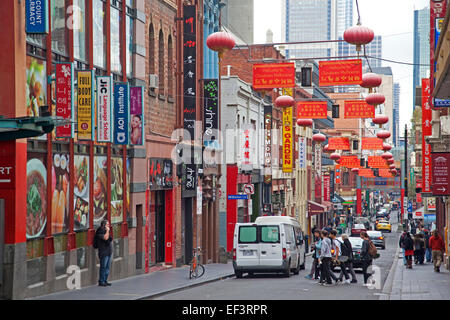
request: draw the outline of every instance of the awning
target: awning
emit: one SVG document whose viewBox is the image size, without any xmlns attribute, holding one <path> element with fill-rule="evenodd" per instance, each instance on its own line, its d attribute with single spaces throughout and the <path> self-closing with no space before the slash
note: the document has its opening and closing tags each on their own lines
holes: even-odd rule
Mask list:
<svg viewBox="0 0 450 320">
<path fill-rule="evenodd" d="M 332 208 L 333 204 L 332 202 L 324 201 L 323 200 L 322 205 L 323 205 L 327 208 L 327 212 L 328 211 Z"/>
<path fill-rule="evenodd" d="M 7 118 L 0 116 L 0 141 L 8 141 L 26 138 L 35 137 L 52 132 L 55 126 L 61 126 L 70 123 L 70 120 L 59 117 L 52 117 L 47 115 L 40 117 L 29 117 Z"/>
<path fill-rule="evenodd" d="M 308 217 L 324 213 L 327 209 L 327 207 L 321 204 L 317 203 L 313 201 L 308 201 L 308 205 L 307 216 Z"/>
</svg>

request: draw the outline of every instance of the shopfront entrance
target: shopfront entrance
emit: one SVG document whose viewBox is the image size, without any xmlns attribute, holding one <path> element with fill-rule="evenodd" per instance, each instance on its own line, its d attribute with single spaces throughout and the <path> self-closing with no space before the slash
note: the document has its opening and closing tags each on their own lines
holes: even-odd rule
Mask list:
<svg viewBox="0 0 450 320">
<path fill-rule="evenodd" d="M 165 191 L 155 191 L 155 233 L 156 241 L 155 245 L 156 249 L 156 263 L 165 262 Z"/>
<path fill-rule="evenodd" d="M 5 203 L 4 199 L 0 199 L 0 296 L 2 295 L 3 289 L 3 266 L 4 260 L 3 262 L 4 250 L 4 239 L 5 233 L 4 235 L 5 211 Z"/>
<path fill-rule="evenodd" d="M 193 257 L 193 215 L 192 208 L 193 198 L 185 198 L 182 200 L 184 204 L 182 207 L 182 242 L 183 258 L 184 256 L 183 263 L 185 264 L 189 264 Z"/>
</svg>

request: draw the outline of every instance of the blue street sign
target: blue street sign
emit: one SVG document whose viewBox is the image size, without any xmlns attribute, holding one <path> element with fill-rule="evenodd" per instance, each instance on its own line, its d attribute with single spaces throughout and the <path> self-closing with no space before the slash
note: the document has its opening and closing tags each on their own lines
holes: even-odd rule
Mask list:
<svg viewBox="0 0 450 320">
<path fill-rule="evenodd" d="M 246 195 L 228 195 L 228 200 L 248 200 L 248 196 Z"/>
<path fill-rule="evenodd" d="M 407 208 L 408 212 L 412 212 L 413 211 L 412 204 L 411 202 L 408 202 L 408 204 Z"/>
<path fill-rule="evenodd" d="M 440 99 L 436 99 L 435 97 L 434 102 L 434 107 L 450 107 L 450 100 Z"/>
<path fill-rule="evenodd" d="M 25 7 L 26 19 L 26 32 L 34 34 L 47 34 L 49 30 L 49 13 L 47 5 L 47 0 L 27 0 L 25 4 L 26 8 Z"/>
</svg>

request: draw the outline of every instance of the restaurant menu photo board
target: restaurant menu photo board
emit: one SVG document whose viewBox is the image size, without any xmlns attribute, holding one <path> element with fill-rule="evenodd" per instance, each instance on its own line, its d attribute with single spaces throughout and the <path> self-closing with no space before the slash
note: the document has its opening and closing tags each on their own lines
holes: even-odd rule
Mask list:
<svg viewBox="0 0 450 320">
<path fill-rule="evenodd" d="M 68 231 L 69 219 L 69 166 L 69 154 L 59 153 L 54 153 L 53 156 L 52 179 L 52 204 L 51 222 L 52 234 L 57 234 Z"/>
<path fill-rule="evenodd" d="M 26 90 L 26 104 L 27 116 L 34 117 L 40 116 L 40 107 L 46 105 L 47 105 L 47 89 L 46 66 L 46 62 L 29 56 L 26 56 L 26 75 L 27 79 Z"/>
<path fill-rule="evenodd" d="M 27 209 L 26 216 L 26 238 L 29 239 L 45 236 L 47 221 L 47 210 L 48 206 L 47 201 L 47 178 L 46 157 L 45 153 L 35 153 L 29 152 L 27 156 L 28 156 L 26 176 L 27 185 L 26 196 L 26 205 Z"/>
<path fill-rule="evenodd" d="M 85 155 L 74 155 L 74 179 L 75 183 L 74 190 L 74 230 L 83 230 L 89 228 L 89 160 L 89 156 Z"/>
<path fill-rule="evenodd" d="M 111 160 L 111 224 L 123 222 L 123 203 L 124 199 L 123 186 L 123 159 L 120 157 L 112 157 Z"/>
<path fill-rule="evenodd" d="M 106 217 L 107 211 L 107 156 L 94 156 L 94 175 L 93 198 L 93 212 L 94 216 L 93 219 L 94 227 L 98 227 L 103 219 Z"/>
</svg>

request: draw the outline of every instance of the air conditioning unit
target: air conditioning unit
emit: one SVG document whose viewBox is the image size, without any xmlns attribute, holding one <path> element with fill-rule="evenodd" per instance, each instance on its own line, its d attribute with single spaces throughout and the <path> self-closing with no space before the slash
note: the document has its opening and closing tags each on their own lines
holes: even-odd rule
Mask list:
<svg viewBox="0 0 450 320">
<path fill-rule="evenodd" d="M 149 88 L 152 88 L 157 89 L 158 87 L 159 82 L 159 78 L 158 75 L 154 74 L 150 74 L 149 77 Z"/>
</svg>

